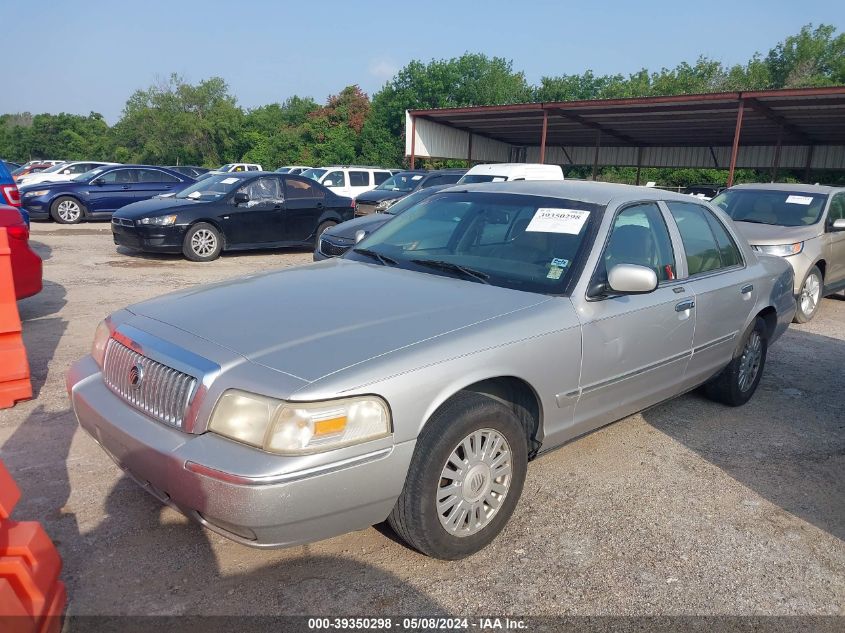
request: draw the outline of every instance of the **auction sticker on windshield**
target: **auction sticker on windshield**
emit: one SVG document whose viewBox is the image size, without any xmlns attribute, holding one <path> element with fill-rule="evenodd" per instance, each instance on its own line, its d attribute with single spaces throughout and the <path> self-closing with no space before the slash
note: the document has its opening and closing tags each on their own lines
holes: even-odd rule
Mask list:
<svg viewBox="0 0 845 633">
<path fill-rule="evenodd" d="M 813 202 L 813 198 L 810 196 L 791 195 L 787 197 L 786 202 L 788 204 L 792 204 L 809 205 Z"/>
<path fill-rule="evenodd" d="M 233 184 L 239 181 L 239 179 L 230 177 L 230 178 L 223 179 L 220 184 Z"/>
<path fill-rule="evenodd" d="M 539 208 L 526 228 L 525 232 L 540 232 L 570 234 L 575 235 L 579 234 L 585 223 L 589 217 L 590 212 L 581 210 L 549 208 Z"/>
</svg>

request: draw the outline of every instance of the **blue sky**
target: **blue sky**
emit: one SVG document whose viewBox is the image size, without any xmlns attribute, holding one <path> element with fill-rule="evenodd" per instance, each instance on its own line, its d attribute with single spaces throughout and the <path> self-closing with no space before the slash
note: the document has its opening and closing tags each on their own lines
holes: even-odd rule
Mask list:
<svg viewBox="0 0 845 633">
<path fill-rule="evenodd" d="M 730 64 L 746 61 L 756 50 L 765 54 L 772 46 L 807 23 L 829 23 L 845 30 L 845 2 L 805 0 L 671 2 L 606 0 L 602 2 L 432 1 L 411 3 L 358 0 L 313 2 L 146 0 L 138 2 L 88 0 L 81 2 L 11 0 L 0 10 L 7 81 L 0 93 L 0 112 L 100 112 L 113 124 L 130 93 L 176 71 L 192 82 L 216 75 L 224 77 L 241 105 L 248 107 L 279 101 L 296 94 L 321 100 L 355 82 L 371 95 L 410 59 L 449 58 L 467 51 L 508 58 L 534 83 L 544 76 L 592 70 L 598 74 L 654 69 L 696 59 L 701 53 Z"/>
</svg>

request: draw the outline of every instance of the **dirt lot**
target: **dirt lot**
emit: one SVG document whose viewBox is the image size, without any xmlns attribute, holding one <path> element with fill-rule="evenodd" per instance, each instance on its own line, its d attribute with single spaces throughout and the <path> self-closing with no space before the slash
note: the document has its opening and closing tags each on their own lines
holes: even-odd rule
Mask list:
<svg viewBox="0 0 845 633">
<path fill-rule="evenodd" d="M 749 406 L 732 410 L 691 394 L 619 422 L 533 462 L 522 499 L 508 527 L 492 546 L 468 560 L 451 564 L 426 559 L 401 545 L 381 526 L 307 546 L 263 552 L 239 546 L 198 527 L 138 489 L 78 427 L 68 406 L 63 377 L 70 362 L 87 353 L 98 320 L 127 304 L 186 286 L 310 261 L 310 253 L 264 253 L 224 257 L 208 265 L 167 257 L 144 258 L 115 251 L 107 223 L 69 227 L 33 225 L 33 244 L 45 261 L 45 291 L 19 304 L 37 398 L 0 413 L 0 453 L 24 492 L 15 517 L 41 520 L 63 554 L 71 614 L 500 614 L 845 614 L 845 300 L 825 299 L 819 317 L 808 326 L 794 326 L 771 351 L 761 387 Z"/>
</svg>

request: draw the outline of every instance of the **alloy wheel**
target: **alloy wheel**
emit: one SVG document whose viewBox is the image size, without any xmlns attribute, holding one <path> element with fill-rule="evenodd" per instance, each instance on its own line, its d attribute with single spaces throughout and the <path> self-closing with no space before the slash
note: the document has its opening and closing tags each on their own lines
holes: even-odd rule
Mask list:
<svg viewBox="0 0 845 633">
<path fill-rule="evenodd" d="M 451 452 L 442 470 L 436 493 L 437 514 L 443 528 L 452 535 L 459 537 L 471 536 L 486 527 L 497 513 L 509 491 L 512 479 L 511 464 L 512 456 L 510 447 L 505 437 L 494 429 L 480 429 L 465 437 Z"/>
<path fill-rule="evenodd" d="M 746 392 L 754 383 L 760 368 L 762 357 L 763 342 L 759 333 L 755 329 L 751 333 L 744 347 L 740 361 L 738 380 L 739 387 L 742 392 Z"/>
<path fill-rule="evenodd" d="M 198 257 L 207 257 L 213 253 L 217 247 L 217 238 L 212 231 L 205 229 L 199 229 L 191 236 L 191 249 Z"/>
<path fill-rule="evenodd" d="M 78 221 L 81 215 L 81 210 L 78 204 L 71 200 L 62 200 L 57 207 L 57 214 L 64 222 L 73 223 Z"/>
<path fill-rule="evenodd" d="M 819 278 L 815 273 L 810 273 L 802 286 L 799 300 L 802 312 L 808 316 L 813 314 L 817 306 L 820 299 L 821 289 L 821 282 Z"/>
</svg>

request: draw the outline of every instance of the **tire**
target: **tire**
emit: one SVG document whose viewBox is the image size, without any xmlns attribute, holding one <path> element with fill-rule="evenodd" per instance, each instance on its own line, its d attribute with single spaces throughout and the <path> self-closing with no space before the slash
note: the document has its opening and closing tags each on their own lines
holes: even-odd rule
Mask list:
<svg viewBox="0 0 845 633">
<path fill-rule="evenodd" d="M 87 210 L 83 204 L 77 199 L 69 196 L 61 196 L 54 201 L 51 205 L 50 210 L 51 217 L 57 222 L 61 224 L 78 224 L 87 216 Z"/>
<path fill-rule="evenodd" d="M 816 315 L 819 306 L 823 297 L 823 276 L 820 270 L 817 266 L 813 266 L 807 274 L 802 284 L 797 301 L 797 309 L 793 320 L 797 323 L 807 323 Z"/>
<path fill-rule="evenodd" d="M 748 402 L 755 392 L 763 374 L 766 359 L 768 331 L 765 321 L 758 316 L 752 328 L 743 341 L 741 353 L 717 376 L 705 385 L 705 394 L 711 399 L 729 406 L 740 406 Z"/>
<path fill-rule="evenodd" d="M 323 221 L 317 228 L 315 238 L 315 243 L 318 245 L 322 234 L 327 230 L 337 225 L 337 222 L 331 221 Z"/>
<path fill-rule="evenodd" d="M 429 556 L 446 560 L 458 560 L 479 551 L 495 539 L 512 514 L 523 488 L 527 467 L 527 440 L 524 428 L 512 410 L 496 400 L 469 392 L 461 392 L 438 409 L 420 434 L 403 489 L 388 520 L 393 529 L 408 545 Z M 465 473 L 461 474 L 449 465 L 452 460 L 463 463 Z M 487 457 L 478 447 L 485 449 L 492 446 L 494 451 Z M 442 500 L 442 514 L 438 510 L 438 499 Z M 510 462 L 510 473 L 502 468 Z M 475 521 L 470 520 L 467 505 Z M 500 503 L 495 508 L 489 501 Z"/>
<path fill-rule="evenodd" d="M 207 262 L 212 261 L 218 258 L 222 250 L 223 240 L 221 235 L 217 228 L 208 223 L 200 222 L 190 227 L 185 236 L 183 242 L 183 253 L 186 258 L 192 261 L 199 262 Z"/>
</svg>

